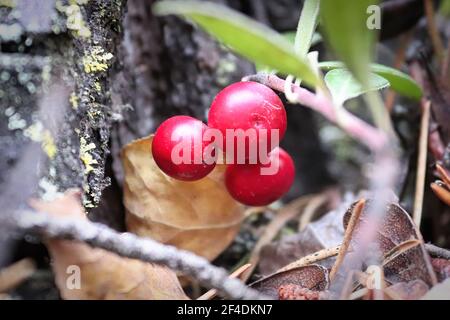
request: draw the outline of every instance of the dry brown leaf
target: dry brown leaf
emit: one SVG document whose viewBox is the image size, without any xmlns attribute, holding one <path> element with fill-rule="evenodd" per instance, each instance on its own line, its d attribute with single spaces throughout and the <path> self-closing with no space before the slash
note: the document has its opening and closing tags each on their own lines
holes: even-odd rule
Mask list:
<svg viewBox="0 0 450 320">
<path fill-rule="evenodd" d="M 424 296 L 429 289 L 427 284 L 421 280 L 415 280 L 408 282 L 400 282 L 389 287 L 384 290 L 387 295 L 392 298 L 396 300 L 417 300 Z"/>
<path fill-rule="evenodd" d="M 124 202 L 126 210 L 126 220 L 128 230 L 142 236 L 150 237 L 158 241 L 188 250 L 211 260 L 218 256 L 231 242 L 235 238 L 244 217 L 243 207 L 230 197 L 224 185 L 223 178 L 225 165 L 218 165 L 210 175 L 198 181 L 192 182 L 179 181 L 164 174 L 157 166 L 152 157 L 151 148 L 153 136 L 134 141 L 123 148 L 122 159 L 125 173 L 124 190 Z"/>
<path fill-rule="evenodd" d="M 101 249 L 95 249 L 83 243 L 73 241 L 53 239 L 46 241 L 52 260 L 57 285 L 63 299 L 166 299 L 187 299 L 174 272 L 167 268 L 160 266 L 122 257 Z M 30 201 L 31 206 L 38 211 L 45 212 L 58 217 L 66 217 L 86 219 L 85 213 L 81 205 L 79 191 L 69 191 L 62 197 L 50 202 L 35 200 Z M 67 284 L 71 282 L 71 277 L 74 273 L 69 267 L 74 266 L 79 268 L 81 278 L 80 289 L 71 289 Z"/>
<path fill-rule="evenodd" d="M 263 278 L 251 284 L 251 287 L 275 299 L 278 298 L 279 290 L 281 286 L 290 285 L 295 285 L 305 289 L 316 291 L 322 291 L 328 288 L 329 283 L 328 274 L 328 270 L 321 265 L 309 265 L 276 273 Z"/>
<path fill-rule="evenodd" d="M 422 300 L 450 300 L 450 279 L 448 279 L 443 282 L 438 284 L 435 286 L 422 297 Z"/>
<path fill-rule="evenodd" d="M 0 293 L 8 292 L 10 290 L 21 284 L 25 280 L 32 276 L 32 275 L 36 270 L 36 266 L 33 260 L 29 258 L 25 258 L 5 268 L 0 270 Z"/>
<path fill-rule="evenodd" d="M 282 236 L 279 240 L 271 243 L 265 246 L 261 252 L 261 260 L 259 266 L 259 272 L 264 275 L 268 275 L 273 273 L 291 263 L 325 248 L 334 247 L 341 244 L 344 232 L 342 224 L 342 218 L 344 213 L 349 206 L 341 206 L 337 209 L 329 212 L 319 219 L 311 223 L 307 224 L 304 230 L 293 235 Z M 327 267 L 331 267 L 335 258 L 330 258 L 316 263 Z"/>
<path fill-rule="evenodd" d="M 436 283 L 436 276 L 432 268 L 429 256 L 424 247 L 422 237 L 408 213 L 400 206 L 394 203 L 389 203 L 386 207 L 386 214 L 380 225 L 377 234 L 377 240 L 383 255 L 390 255 L 389 261 L 384 264 L 384 270 L 387 280 L 392 283 L 407 282 L 418 279 L 422 280 L 427 284 L 431 286 Z M 361 216 L 361 221 L 358 228 L 366 222 L 365 218 L 371 204 L 370 200 L 368 200 Z M 346 228 L 350 217 L 351 211 L 355 204 L 353 204 L 344 216 L 344 228 Z M 397 245 L 399 250 L 394 250 L 395 255 L 392 255 L 392 251 Z M 416 239 L 419 243 L 412 241 Z"/>
</svg>

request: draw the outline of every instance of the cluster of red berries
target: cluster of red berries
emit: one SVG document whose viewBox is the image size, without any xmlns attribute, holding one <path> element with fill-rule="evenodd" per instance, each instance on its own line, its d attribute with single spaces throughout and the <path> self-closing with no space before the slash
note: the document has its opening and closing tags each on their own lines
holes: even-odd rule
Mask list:
<svg viewBox="0 0 450 320">
<path fill-rule="evenodd" d="M 208 175 L 216 165 L 216 161 L 194 161 L 196 156 L 204 159 L 206 152 L 215 152 L 217 148 L 222 150 L 225 157 L 231 152 L 231 160 L 236 160 L 237 149 L 238 145 L 237 136 L 233 136 L 234 141 L 229 144 L 227 130 L 253 130 L 257 133 L 252 137 L 246 136 L 244 146 L 247 159 L 244 163 L 226 160 L 227 166 L 225 176 L 226 187 L 233 198 L 241 203 L 252 206 L 261 206 L 269 204 L 278 199 L 289 190 L 293 182 L 295 174 L 295 169 L 293 161 L 289 154 L 277 145 L 285 134 L 287 123 L 286 111 L 281 100 L 270 88 L 255 82 L 239 82 L 231 85 L 222 90 L 215 98 L 211 106 L 208 117 L 208 125 L 194 118 L 186 116 L 174 116 L 163 122 L 157 130 L 154 136 L 152 146 L 153 157 L 156 163 L 163 172 L 173 178 L 185 181 L 195 181 Z M 191 141 L 200 141 L 200 145 L 191 144 L 188 157 L 191 161 L 181 163 L 174 160 L 173 153 L 180 141 L 173 137 L 177 137 Z M 252 143 L 266 147 L 267 153 L 264 160 L 253 162 L 248 160 L 249 150 Z M 212 140 L 204 139 L 205 134 L 211 128 L 221 133 L 222 142 Z M 276 167 L 276 171 L 270 174 L 263 174 L 263 168 Z M 273 144 L 272 133 L 277 132 L 277 144 Z M 230 144 L 235 147 L 226 150 Z"/>
</svg>

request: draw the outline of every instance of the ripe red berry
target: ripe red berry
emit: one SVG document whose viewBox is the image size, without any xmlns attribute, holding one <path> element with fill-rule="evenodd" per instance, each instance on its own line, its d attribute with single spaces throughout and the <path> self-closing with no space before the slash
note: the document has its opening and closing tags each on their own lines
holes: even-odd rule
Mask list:
<svg viewBox="0 0 450 320">
<path fill-rule="evenodd" d="M 209 155 L 216 155 L 213 146 L 210 142 L 203 142 L 203 134 L 208 128 L 204 123 L 199 120 L 186 116 L 174 116 L 163 122 L 157 130 L 154 136 L 152 144 L 152 152 L 155 162 L 162 171 L 173 178 L 186 181 L 192 181 L 200 179 L 209 174 L 215 168 L 215 160 Z"/>
<path fill-rule="evenodd" d="M 273 149 L 278 146 L 285 133 L 287 125 L 286 111 L 280 98 L 268 87 L 255 82 L 239 82 L 228 86 L 217 95 L 211 105 L 208 118 L 208 126 L 220 130 L 223 137 L 223 142 L 222 149 L 230 155 L 230 149 L 227 150 L 227 142 L 229 147 L 230 140 L 234 140 L 234 157 L 230 159 L 236 160 L 237 151 L 246 152 L 242 159 L 248 159 L 250 154 L 250 148 L 257 148 L 259 153 L 259 143 L 265 148 L 261 153 L 265 150 L 265 156 Z M 232 129 L 234 133 L 238 129 L 245 130 L 252 129 L 248 132 L 256 135 L 252 137 L 251 135 L 245 137 L 245 148 L 238 149 L 238 137 L 234 135 L 234 139 L 227 139 L 227 129 Z M 279 138 L 275 143 L 270 142 L 272 138 Z M 278 129 L 278 137 L 274 133 L 274 129 Z"/>
<path fill-rule="evenodd" d="M 269 163 L 265 164 L 234 164 L 227 167 L 225 175 L 225 180 L 227 189 L 234 199 L 244 204 L 251 206 L 262 206 L 270 204 L 284 195 L 290 188 L 294 180 L 295 174 L 295 169 L 293 161 L 289 154 L 281 148 L 277 147 L 269 155 Z"/>
</svg>

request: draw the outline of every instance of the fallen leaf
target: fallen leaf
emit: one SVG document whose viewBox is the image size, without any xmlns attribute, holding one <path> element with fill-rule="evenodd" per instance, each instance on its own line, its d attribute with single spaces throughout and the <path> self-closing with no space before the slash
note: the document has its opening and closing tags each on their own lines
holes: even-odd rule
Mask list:
<svg viewBox="0 0 450 320">
<path fill-rule="evenodd" d="M 272 220 L 265 228 L 251 252 L 250 257 L 248 261 L 252 266 L 245 273 L 243 278 L 245 281 L 248 280 L 256 267 L 260 259 L 261 250 L 275 238 L 279 232 L 289 221 L 294 219 L 297 216 L 301 214 L 302 210 L 301 210 L 307 203 L 313 199 L 317 198 L 319 196 L 303 196 L 294 200 L 285 206 L 278 210 L 277 214 Z"/>
<path fill-rule="evenodd" d="M 165 267 L 147 263 L 132 259 L 124 258 L 102 249 L 96 249 L 80 242 L 66 240 L 50 239 L 45 242 L 50 252 L 56 283 L 64 299 L 162 299 L 187 299 L 174 272 Z M 46 202 L 39 200 L 31 200 L 30 204 L 36 211 L 45 212 L 56 217 L 65 217 L 87 219 L 80 201 L 80 191 L 68 191 L 64 196 L 50 202 Z M 80 289 L 75 289 L 77 284 L 75 277 L 79 270 L 80 278 Z"/>
<path fill-rule="evenodd" d="M 399 300 L 417 300 L 426 294 L 429 289 L 429 287 L 426 283 L 421 280 L 414 280 L 409 282 L 400 282 L 388 287 L 384 289 L 386 294 L 392 298 Z"/>
<path fill-rule="evenodd" d="M 328 292 L 324 291 L 317 291 L 304 288 L 297 285 L 289 284 L 287 285 L 283 285 L 279 288 L 278 293 L 278 299 L 281 300 L 324 300 L 329 297 Z"/>
<path fill-rule="evenodd" d="M 188 250 L 211 260 L 218 256 L 231 242 L 235 237 L 244 218 L 243 206 L 231 198 L 224 185 L 224 165 L 217 165 L 212 173 L 199 181 L 187 182 L 176 180 L 164 174 L 157 166 L 153 159 L 151 151 L 152 136 L 134 141 L 123 148 L 122 159 L 125 173 L 124 190 L 124 202 L 126 210 L 126 221 L 128 230 L 142 236 L 149 237 L 161 242 L 175 246 L 181 249 Z"/>
<path fill-rule="evenodd" d="M 427 285 L 431 286 L 437 282 L 436 277 L 431 266 L 430 258 L 424 247 L 422 237 L 408 213 L 400 206 L 394 203 L 389 203 L 386 207 L 386 213 L 378 228 L 377 239 L 382 255 L 388 255 L 388 260 L 383 265 L 386 279 L 391 283 L 406 282 L 418 279 L 423 280 Z M 372 202 L 368 200 L 361 215 L 361 221 L 356 228 L 360 228 L 366 222 L 365 218 Z M 355 204 L 355 202 L 345 214 L 343 220 L 344 228 L 346 228 L 350 217 L 351 211 Z M 394 250 L 398 246 L 396 250 Z"/>
<path fill-rule="evenodd" d="M 32 275 L 36 270 L 36 266 L 33 260 L 29 258 L 25 258 L 5 268 L 0 270 L 0 293 L 8 292 L 10 290 L 21 284 L 25 280 L 32 276 Z"/>
<path fill-rule="evenodd" d="M 342 220 L 343 216 L 349 205 L 344 205 L 326 214 L 317 221 L 307 224 L 305 228 L 300 232 L 292 235 L 282 237 L 280 240 L 264 246 L 261 252 L 261 257 L 259 265 L 259 270 L 261 274 L 266 275 L 273 273 L 285 266 L 301 258 L 325 248 L 330 248 L 341 244 L 344 232 L 342 225 Z M 331 267 L 335 258 L 333 257 L 316 263 L 327 267 Z"/>
<path fill-rule="evenodd" d="M 328 270 L 320 265 L 312 264 L 314 265 L 310 265 L 276 273 L 263 278 L 251 284 L 250 286 L 264 294 L 274 298 L 278 298 L 280 287 L 288 285 L 295 285 L 301 288 L 317 291 L 323 291 L 328 288 L 329 283 L 328 276 Z"/>
<path fill-rule="evenodd" d="M 422 297 L 422 300 L 450 300 L 450 279 L 448 279 L 443 282 L 438 284 L 435 286 Z"/>
</svg>

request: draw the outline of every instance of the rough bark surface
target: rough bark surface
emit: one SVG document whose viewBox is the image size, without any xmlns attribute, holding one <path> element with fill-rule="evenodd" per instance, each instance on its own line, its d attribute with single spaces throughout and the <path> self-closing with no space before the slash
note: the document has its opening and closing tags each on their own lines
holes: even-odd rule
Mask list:
<svg viewBox="0 0 450 320">
<path fill-rule="evenodd" d="M 143 0 L 43 0 L 32 5 L 26 0 L 0 1 L 0 26 L 1 30 L 0 77 L 0 147 L 4 154 L 0 161 L 0 188 L 7 188 L 3 178 L 15 165 L 30 142 L 38 141 L 49 158 L 36 188 L 41 197 L 49 198 L 69 188 L 78 187 L 84 190 L 84 205 L 89 211 L 90 219 L 103 222 L 119 230 L 124 230 L 121 185 L 123 174 L 119 156 L 121 148 L 130 141 L 151 134 L 164 119 L 175 114 L 191 115 L 205 121 L 210 103 L 220 89 L 254 71 L 252 64 L 236 56 L 191 24 L 175 17 L 155 18 L 150 8 L 155 1 Z M 283 144 L 292 154 L 298 164 L 298 179 L 289 197 L 317 191 L 332 181 L 326 169 L 326 157 L 321 148 L 313 115 L 307 110 L 298 106 L 287 106 L 289 117 L 289 128 Z M 300 13 L 297 1 L 259 2 L 228 0 L 220 2 L 231 6 L 281 31 L 294 30 L 297 22 L 296 12 Z M 40 116 L 39 101 L 54 89 L 54 83 L 61 83 L 60 108 L 57 112 L 64 115 L 62 120 L 53 125 L 57 130 L 47 128 L 49 121 Z"/>
</svg>

